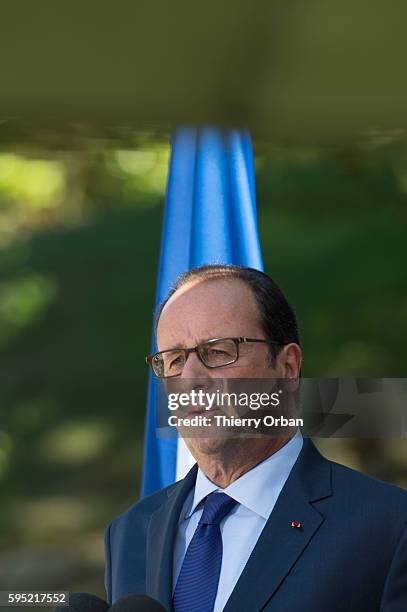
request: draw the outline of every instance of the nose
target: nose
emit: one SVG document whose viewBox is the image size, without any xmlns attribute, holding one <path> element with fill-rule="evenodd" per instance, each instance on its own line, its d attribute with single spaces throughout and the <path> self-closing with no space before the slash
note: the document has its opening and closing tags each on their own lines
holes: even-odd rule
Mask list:
<svg viewBox="0 0 407 612">
<path fill-rule="evenodd" d="M 182 388 L 183 392 L 191 393 L 193 391 L 199 392 L 201 389 L 205 392 L 211 391 L 214 384 L 216 384 L 213 370 L 206 368 L 205 366 L 200 360 L 195 351 L 189 354 L 181 376 L 177 378 L 178 388 Z M 197 408 L 193 406 L 192 410 L 196 410 Z M 202 409 L 201 405 L 199 408 Z"/>
</svg>

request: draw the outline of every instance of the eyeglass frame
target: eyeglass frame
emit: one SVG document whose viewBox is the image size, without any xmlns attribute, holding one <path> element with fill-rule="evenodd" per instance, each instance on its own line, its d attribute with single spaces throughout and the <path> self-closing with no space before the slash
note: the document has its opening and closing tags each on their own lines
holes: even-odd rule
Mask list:
<svg viewBox="0 0 407 612">
<path fill-rule="evenodd" d="M 263 343 L 276 346 L 284 346 L 287 344 L 276 341 L 263 339 L 244 337 L 224 337 L 222 338 L 214 338 L 198 344 L 194 347 L 188 348 L 177 348 L 167 349 L 163 351 L 158 351 L 145 357 L 146 362 L 149 366 L 154 376 L 159 379 L 164 379 L 176 377 L 182 375 L 183 368 L 180 373 L 167 376 L 157 376 L 154 371 L 152 364 L 154 357 L 162 353 L 174 351 L 183 351 L 185 358 L 184 367 L 189 356 L 192 352 L 196 353 L 198 358 L 206 368 L 211 369 L 222 368 L 237 362 L 239 358 L 239 346 L 243 343 Z M 223 340 L 231 340 L 234 342 L 236 349 L 236 358 L 222 365 L 210 366 L 205 363 L 198 350 L 200 346 L 221 341 Z"/>
</svg>

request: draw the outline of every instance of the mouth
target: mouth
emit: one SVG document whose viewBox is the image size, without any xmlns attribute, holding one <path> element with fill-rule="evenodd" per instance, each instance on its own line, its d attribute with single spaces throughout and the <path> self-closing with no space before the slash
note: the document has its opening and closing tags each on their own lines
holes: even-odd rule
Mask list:
<svg viewBox="0 0 407 612">
<path fill-rule="evenodd" d="M 219 408 L 215 408 L 207 409 L 205 407 L 201 407 L 199 408 L 194 408 L 193 410 L 189 411 L 188 412 L 188 417 L 190 417 L 204 414 L 210 416 L 215 413 L 219 412 Z"/>
</svg>

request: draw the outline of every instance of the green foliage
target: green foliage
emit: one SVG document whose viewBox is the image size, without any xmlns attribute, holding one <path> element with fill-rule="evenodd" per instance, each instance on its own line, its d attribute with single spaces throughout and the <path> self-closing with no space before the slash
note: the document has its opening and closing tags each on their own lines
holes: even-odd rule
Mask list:
<svg viewBox="0 0 407 612">
<path fill-rule="evenodd" d="M 0 319 L 0 537 L 6 556 L 35 547 L 37 557 L 43 549 L 65 557 L 76 554 L 72 571 L 51 562 L 43 572 L 42 588 L 46 584 L 102 592 L 102 531 L 110 519 L 138 497 L 147 377 L 143 355 L 148 354 L 159 248 L 168 148 L 164 142 L 146 139 L 132 150 L 129 144 L 117 150 L 94 144 L 76 152 L 44 156 L 40 151 L 42 177 L 48 164 L 59 172 L 64 186 L 50 201 L 49 190 L 37 191 L 33 208 L 23 174 L 17 174 L 18 189 L 10 178 L 0 184 Z M 279 282 L 296 308 L 300 321 L 305 355 L 304 376 L 354 375 L 403 376 L 406 359 L 407 281 L 404 270 L 406 206 L 404 149 L 385 146 L 341 152 L 319 150 L 278 150 L 260 144 L 255 151 L 260 232 L 266 270 Z M 344 453 L 350 463 L 396 482 L 407 484 L 404 454 L 380 448 L 384 460 L 378 465 L 369 447 L 354 445 Z M 11 579 L 0 569 L 0 579 Z"/>
</svg>

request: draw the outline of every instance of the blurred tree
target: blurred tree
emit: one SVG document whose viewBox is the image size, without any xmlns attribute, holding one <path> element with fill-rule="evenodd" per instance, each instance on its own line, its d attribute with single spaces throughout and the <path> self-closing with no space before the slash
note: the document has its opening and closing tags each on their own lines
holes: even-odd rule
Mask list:
<svg viewBox="0 0 407 612">
<path fill-rule="evenodd" d="M 162 135 L 127 134 L 125 140 L 81 138 L 68 149 L 53 135 L 53 146 L 39 150 L 21 143 L 0 156 L 0 534 L 0 585 L 21 587 L 23 573 L 25 588 L 62 588 L 102 593 L 103 531 L 109 520 L 138 497 L 146 385 L 144 355 L 148 352 L 168 154 L 168 142 Z M 406 332 L 407 280 L 404 272 L 406 204 L 407 144 L 398 134 L 368 136 L 359 146 L 336 149 L 279 148 L 264 142 L 256 142 L 256 174 L 260 232 L 266 270 L 280 283 L 298 312 L 305 354 L 304 376 L 360 375 L 403 376 L 406 359 Z M 407 486 L 406 441 L 331 440 L 318 442 L 328 455 L 382 478 Z"/>
</svg>

